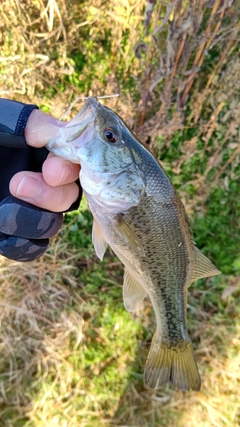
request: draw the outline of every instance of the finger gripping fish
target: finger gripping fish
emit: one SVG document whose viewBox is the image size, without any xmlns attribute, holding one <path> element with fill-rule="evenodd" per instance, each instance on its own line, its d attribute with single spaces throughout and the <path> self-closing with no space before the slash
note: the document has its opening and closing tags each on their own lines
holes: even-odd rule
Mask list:
<svg viewBox="0 0 240 427">
<path fill-rule="evenodd" d="M 128 311 L 133 312 L 140 306 L 144 298 L 148 295 L 155 311 L 157 328 L 151 345 L 144 372 L 144 380 L 147 387 L 156 389 L 168 383 L 182 390 L 199 390 L 201 382 L 191 343 L 186 326 L 187 290 L 193 280 L 200 278 L 220 274 L 219 270 L 198 250 L 194 244 L 186 212 L 169 178 L 160 164 L 140 142 L 116 113 L 104 106 L 94 97 L 90 97 L 75 118 L 61 130 L 46 146 L 49 150 L 59 156 L 81 165 L 80 181 L 94 219 L 92 237 L 96 253 L 101 260 L 108 244 L 125 266 L 123 289 L 124 305 Z"/>
</svg>

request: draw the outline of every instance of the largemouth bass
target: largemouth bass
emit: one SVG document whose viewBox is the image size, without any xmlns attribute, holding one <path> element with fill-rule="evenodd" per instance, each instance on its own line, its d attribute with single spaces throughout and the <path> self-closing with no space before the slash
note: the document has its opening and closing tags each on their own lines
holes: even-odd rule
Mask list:
<svg viewBox="0 0 240 427">
<path fill-rule="evenodd" d="M 185 210 L 169 178 L 162 167 L 149 151 L 144 147 L 117 114 L 103 105 L 94 97 L 90 97 L 75 118 L 67 125 L 61 128 L 58 134 L 46 145 L 49 150 L 59 156 L 81 165 L 80 181 L 94 218 L 92 238 L 96 253 L 101 260 L 108 244 L 125 266 L 123 289 L 123 298 L 126 309 L 134 313 L 148 294 L 155 312 L 157 328 L 151 345 L 144 372 L 144 380 L 146 387 L 156 389 L 170 382 L 174 388 L 185 390 L 199 390 L 201 382 L 191 343 L 186 326 L 187 291 L 192 281 L 200 278 L 220 274 L 219 270 L 195 247 Z"/>
</svg>

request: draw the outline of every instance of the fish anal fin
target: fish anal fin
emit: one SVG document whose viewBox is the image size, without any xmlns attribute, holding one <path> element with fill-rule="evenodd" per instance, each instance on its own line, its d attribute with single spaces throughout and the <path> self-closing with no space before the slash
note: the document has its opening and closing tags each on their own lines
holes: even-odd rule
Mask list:
<svg viewBox="0 0 240 427">
<path fill-rule="evenodd" d="M 147 360 L 144 372 L 144 382 L 146 387 L 153 389 L 157 389 L 169 383 L 171 384 L 173 388 L 187 391 L 191 389 L 195 391 L 199 391 L 201 386 L 201 382 L 191 343 L 187 340 L 183 341 L 174 347 L 169 347 L 165 344 L 158 341 L 155 334 L 153 339 Z"/>
<path fill-rule="evenodd" d="M 145 290 L 131 274 L 128 269 L 125 268 L 123 287 L 123 295 L 124 305 L 126 309 L 130 312 L 134 312 L 139 308 L 147 294 Z"/>
<path fill-rule="evenodd" d="M 93 223 L 92 232 L 92 240 L 95 250 L 97 256 L 102 260 L 105 253 L 106 249 L 108 245 L 104 237 L 100 227 L 97 221 L 94 219 Z"/>
<path fill-rule="evenodd" d="M 221 273 L 205 255 L 196 247 L 194 247 L 195 253 L 195 266 L 192 281 L 205 277 L 207 277 L 220 274 Z"/>
</svg>

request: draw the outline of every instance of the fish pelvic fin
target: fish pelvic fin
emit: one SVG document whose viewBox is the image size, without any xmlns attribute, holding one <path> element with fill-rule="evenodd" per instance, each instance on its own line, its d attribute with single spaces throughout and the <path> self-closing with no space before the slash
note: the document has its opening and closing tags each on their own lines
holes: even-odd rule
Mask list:
<svg viewBox="0 0 240 427">
<path fill-rule="evenodd" d="M 201 278 L 206 277 L 217 275 L 221 273 L 207 257 L 196 247 L 194 247 L 195 255 L 195 266 L 192 281 L 194 281 Z"/>
<path fill-rule="evenodd" d="M 95 250 L 96 254 L 101 261 L 103 260 L 103 257 L 107 248 L 108 244 L 107 242 L 106 242 L 100 227 L 96 220 L 94 219 L 93 223 L 92 232 L 92 240 Z"/>
<path fill-rule="evenodd" d="M 200 376 L 194 355 L 191 343 L 186 340 L 178 344 L 174 347 L 168 347 L 165 343 L 159 342 L 155 334 L 153 338 L 149 354 L 147 360 L 144 372 L 144 380 L 145 386 L 152 389 L 156 389 L 169 383 L 176 389 L 187 391 L 191 389 L 195 391 L 199 391 L 201 386 Z"/>
<path fill-rule="evenodd" d="M 147 294 L 144 288 L 138 282 L 133 276 L 127 268 L 125 268 L 123 287 L 123 295 L 124 305 L 126 309 L 130 312 L 135 312 L 141 305 L 143 301 Z"/>
</svg>

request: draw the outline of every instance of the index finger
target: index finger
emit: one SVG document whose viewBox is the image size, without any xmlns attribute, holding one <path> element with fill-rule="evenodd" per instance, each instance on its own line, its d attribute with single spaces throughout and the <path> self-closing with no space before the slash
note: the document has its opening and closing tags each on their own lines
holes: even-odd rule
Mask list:
<svg viewBox="0 0 240 427">
<path fill-rule="evenodd" d="M 42 111 L 35 109 L 30 113 L 25 129 L 24 134 L 27 145 L 37 148 L 40 148 L 46 145 L 50 140 L 53 137 L 58 133 L 60 128 L 66 125 L 66 122 L 61 122 L 53 117 L 47 114 Z"/>
</svg>

